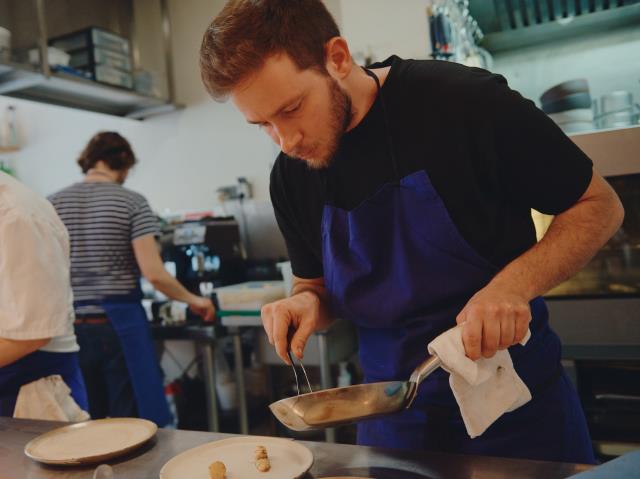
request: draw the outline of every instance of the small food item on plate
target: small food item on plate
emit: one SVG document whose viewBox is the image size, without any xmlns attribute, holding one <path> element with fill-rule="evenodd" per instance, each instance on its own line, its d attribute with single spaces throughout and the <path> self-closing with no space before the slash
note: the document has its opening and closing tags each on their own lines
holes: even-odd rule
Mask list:
<svg viewBox="0 0 640 479">
<path fill-rule="evenodd" d="M 209 467 L 209 471 L 210 479 L 226 479 L 226 466 L 221 461 L 217 461 L 212 463 Z"/>
<path fill-rule="evenodd" d="M 265 472 L 269 471 L 271 466 L 265 446 L 257 446 L 255 450 L 255 461 L 256 459 L 255 465 L 258 471 Z"/>
<path fill-rule="evenodd" d="M 266 472 L 270 470 L 270 462 L 268 458 L 264 458 L 262 459 L 258 459 L 256 462 L 256 467 L 258 471 L 262 472 Z"/>
<path fill-rule="evenodd" d="M 257 446 L 255 450 L 255 459 L 257 460 L 261 459 L 268 458 L 267 452 L 265 447 L 263 446 Z"/>
</svg>

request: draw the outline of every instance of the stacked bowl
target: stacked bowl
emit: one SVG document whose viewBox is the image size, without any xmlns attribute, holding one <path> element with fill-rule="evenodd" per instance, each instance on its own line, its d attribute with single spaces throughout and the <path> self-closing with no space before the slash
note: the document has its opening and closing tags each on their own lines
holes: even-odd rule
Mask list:
<svg viewBox="0 0 640 479">
<path fill-rule="evenodd" d="M 565 133 L 573 133 L 592 130 L 594 129 L 594 117 L 592 107 L 592 99 L 589 90 L 589 86 L 586 79 L 575 79 L 556 85 L 544 92 L 540 98 L 542 109 L 554 122 L 560 126 Z"/>
</svg>

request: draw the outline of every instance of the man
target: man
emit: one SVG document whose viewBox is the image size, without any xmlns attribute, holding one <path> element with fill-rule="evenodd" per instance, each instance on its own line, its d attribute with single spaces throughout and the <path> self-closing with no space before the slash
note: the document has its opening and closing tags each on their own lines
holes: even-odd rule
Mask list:
<svg viewBox="0 0 640 479">
<path fill-rule="evenodd" d="M 136 161 L 135 155 L 126 139 L 114 132 L 100 132 L 91 139 L 77 161 L 85 176 L 84 181 L 72 185 L 53 195 L 50 199 L 68 230 L 71 238 L 71 281 L 75 297 L 76 329 L 81 348 L 80 360 L 89 396 L 90 413 L 93 418 L 128 416 L 138 416 L 155 421 L 158 426 L 165 426 L 172 420 L 164 394 L 162 379 L 145 312 L 141 306 L 140 273 L 169 298 L 188 303 L 192 310 L 208 321 L 214 320 L 214 308 L 210 299 L 197 296 L 191 293 L 165 271 L 154 237 L 159 233 L 157 222 L 145 198 L 122 186 Z"/>
<path fill-rule="evenodd" d="M 78 361 L 78 346 L 73 329 L 73 299 L 69 278 L 69 239 L 64 226 L 49 203 L 7 174 L 0 172 L 0 416 L 13 416 L 16 400 L 21 386 L 51 375 L 59 374 L 70 389 L 72 397 L 82 409 L 88 409 L 86 392 Z"/>
<path fill-rule="evenodd" d="M 546 307 L 540 295 L 577 272 L 620 226 L 624 212 L 614 192 L 592 168 L 590 160 L 533 104 L 508 87 L 504 78 L 486 71 L 445 62 L 404 60 L 394 56 L 368 70 L 355 65 L 333 19 L 319 0 L 231 0 L 204 33 L 200 59 L 203 82 L 215 99 L 230 98 L 247 120 L 263 129 L 282 148 L 271 173 L 271 194 L 276 216 L 287 243 L 295 278 L 292 296 L 263 307 L 264 328 L 280 356 L 286 363 L 288 347 L 301 359 L 307 338 L 339 316 L 356 322 L 359 330 L 359 353 L 366 381 L 406 380 L 414 367 L 425 358 L 427 342 L 459 323 L 467 357 L 475 360 L 509 348 L 516 370 L 532 392 L 533 400 L 516 411 L 504 415 L 479 438 L 468 438 L 444 371 L 433 374 L 423 383 L 413 407 L 403 413 L 358 424 L 359 444 L 588 463 L 595 462 L 578 396 L 560 366 L 560 341 L 549 327 Z M 557 215 L 544 239 L 537 244 L 529 209 Z M 533 335 L 525 347 L 519 345 L 529 327 Z M 286 337 L 290 328 L 296 330 L 289 344 Z"/>
</svg>

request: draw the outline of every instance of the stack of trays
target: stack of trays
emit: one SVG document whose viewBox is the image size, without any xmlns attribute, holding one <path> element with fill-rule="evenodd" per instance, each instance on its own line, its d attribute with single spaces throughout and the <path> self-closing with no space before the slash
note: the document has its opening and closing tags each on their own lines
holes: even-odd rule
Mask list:
<svg viewBox="0 0 640 479">
<path fill-rule="evenodd" d="M 69 66 L 77 70 L 89 73 L 92 79 L 99 82 L 128 89 L 133 89 L 133 81 L 130 43 L 128 39 L 118 35 L 96 27 L 85 29 L 48 40 L 50 45 L 65 51 L 70 55 Z"/>
<path fill-rule="evenodd" d="M 557 124 L 562 128 L 565 133 L 572 133 L 591 130 L 594 130 L 592 103 L 592 99 L 589 90 L 587 79 L 577 79 L 564 82 L 551 88 L 544 92 L 540 98 L 542 109 Z"/>
</svg>

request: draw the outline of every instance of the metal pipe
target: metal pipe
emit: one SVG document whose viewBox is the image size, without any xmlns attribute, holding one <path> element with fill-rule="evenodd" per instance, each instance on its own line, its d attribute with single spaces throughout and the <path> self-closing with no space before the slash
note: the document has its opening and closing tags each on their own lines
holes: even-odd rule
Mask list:
<svg viewBox="0 0 640 479">
<path fill-rule="evenodd" d="M 326 332 L 319 332 L 315 335 L 318 342 L 318 348 L 320 359 L 320 363 L 321 383 L 322 389 L 329 389 L 333 387 L 331 379 L 331 369 L 327 344 L 327 336 Z M 336 443 L 336 432 L 334 428 L 327 428 L 325 431 L 325 440 L 329 443 Z"/>
<path fill-rule="evenodd" d="M 48 43 L 44 0 L 34 0 L 35 4 L 39 34 L 38 43 L 40 55 L 40 65 L 42 74 L 47 78 L 51 77 L 51 72 L 48 60 Z"/>
<path fill-rule="evenodd" d="M 168 101 L 171 103 L 175 103 L 175 90 L 172 54 L 171 49 L 171 25 L 168 0 L 160 0 L 161 7 L 162 23 L 163 45 L 165 60 L 168 95 Z"/>
<path fill-rule="evenodd" d="M 201 351 L 203 359 L 203 370 L 207 403 L 207 413 L 209 430 L 213 432 L 219 432 L 219 423 L 215 385 L 216 384 L 214 358 L 214 347 L 212 341 L 207 341 L 201 345 Z"/>
<path fill-rule="evenodd" d="M 234 351 L 234 355 L 236 382 L 238 404 L 239 424 L 240 433 L 246 435 L 249 433 L 248 415 L 248 411 L 244 371 L 242 348 L 241 333 L 238 327 L 238 329 L 232 332 Z"/>
</svg>

